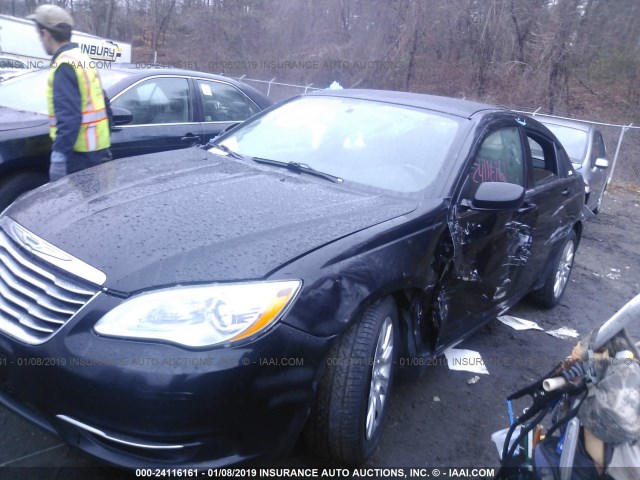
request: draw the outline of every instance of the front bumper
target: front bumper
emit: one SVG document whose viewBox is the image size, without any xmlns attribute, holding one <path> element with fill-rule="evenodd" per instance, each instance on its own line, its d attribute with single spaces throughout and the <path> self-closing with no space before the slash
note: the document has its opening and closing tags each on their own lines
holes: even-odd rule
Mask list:
<svg viewBox="0 0 640 480">
<path fill-rule="evenodd" d="M 0 403 L 84 451 L 109 463 L 128 468 L 161 466 L 217 467 L 269 461 L 286 455 L 296 442 L 307 416 L 330 339 L 314 337 L 280 322 L 265 335 L 250 343 L 236 347 L 193 351 L 172 345 L 98 337 L 91 328 L 106 311 L 118 304 L 119 300 L 102 292 L 49 340 L 40 345 L 26 345 L 0 333 Z"/>
</svg>

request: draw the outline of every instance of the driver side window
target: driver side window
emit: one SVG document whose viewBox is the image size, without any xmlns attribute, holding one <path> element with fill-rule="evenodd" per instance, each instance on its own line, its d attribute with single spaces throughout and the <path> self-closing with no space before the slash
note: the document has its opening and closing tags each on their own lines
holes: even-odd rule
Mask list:
<svg viewBox="0 0 640 480">
<path fill-rule="evenodd" d="M 510 127 L 497 130 L 487 136 L 483 141 L 472 164 L 464 189 L 464 198 L 472 198 L 480 184 L 486 182 L 501 182 L 512 183 L 524 187 L 524 156 L 520 133 L 518 127 Z"/>
<path fill-rule="evenodd" d="M 173 123 L 187 123 L 192 121 L 189 94 L 188 79 L 179 77 L 162 77 L 146 80 L 130 88 L 112 102 L 112 106 L 127 109 L 132 113 L 133 119 L 130 125 L 164 124 Z"/>
</svg>

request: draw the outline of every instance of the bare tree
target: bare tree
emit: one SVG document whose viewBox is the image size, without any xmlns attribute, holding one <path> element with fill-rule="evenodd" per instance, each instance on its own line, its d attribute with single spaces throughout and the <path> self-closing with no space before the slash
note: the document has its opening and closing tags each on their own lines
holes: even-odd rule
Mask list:
<svg viewBox="0 0 640 480">
<path fill-rule="evenodd" d="M 516 106 L 543 106 L 550 111 L 613 118 L 624 116 L 625 121 L 640 121 L 640 10 L 639 0 L 238 0 L 55 0 L 72 10 L 79 30 L 133 43 L 134 61 L 148 61 L 157 53 L 164 63 L 186 63 L 203 70 L 304 84 L 325 85 L 337 80 L 346 86 L 399 89 L 464 97 Z M 24 17 L 41 4 L 52 0 L 0 0 L 0 13 Z"/>
<path fill-rule="evenodd" d="M 154 5 L 155 28 L 154 43 L 153 41 L 154 50 L 157 50 L 160 43 L 160 37 L 164 39 L 171 16 L 176 4 L 176 0 L 163 1 L 161 0 L 155 0 Z"/>
<path fill-rule="evenodd" d="M 104 36 L 108 38 L 111 34 L 111 29 L 114 13 L 115 8 L 116 0 L 110 0 L 108 6 L 106 21 L 106 26 Z"/>
</svg>

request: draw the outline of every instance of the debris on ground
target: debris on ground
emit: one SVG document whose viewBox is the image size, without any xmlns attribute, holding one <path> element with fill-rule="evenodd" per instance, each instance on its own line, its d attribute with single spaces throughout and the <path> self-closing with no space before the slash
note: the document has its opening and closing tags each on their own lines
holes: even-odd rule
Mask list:
<svg viewBox="0 0 640 480">
<path fill-rule="evenodd" d="M 499 320 L 499 321 L 515 330 L 541 330 L 550 335 L 561 339 L 578 338 L 579 334 L 576 330 L 566 327 L 561 327 L 557 329 L 546 331 L 535 322 L 520 318 L 508 315 L 503 315 L 496 318 Z"/>
<path fill-rule="evenodd" d="M 619 280 L 621 275 L 620 273 L 620 269 L 611 268 L 609 274 L 608 272 L 605 276 L 611 279 L 615 280 Z"/>
<path fill-rule="evenodd" d="M 489 373 L 479 352 L 463 349 L 448 348 L 444 353 L 450 370 L 465 371 L 481 374 L 489 374 Z"/>
<path fill-rule="evenodd" d="M 573 329 L 566 327 L 561 327 L 561 328 L 554 330 L 544 332 L 557 338 L 564 339 L 572 339 L 579 338 L 579 332 Z"/>
<path fill-rule="evenodd" d="M 499 320 L 499 321 L 515 330 L 532 330 L 530 329 L 539 330 L 544 330 L 535 322 L 531 321 L 508 315 L 503 315 L 496 318 Z"/>
</svg>

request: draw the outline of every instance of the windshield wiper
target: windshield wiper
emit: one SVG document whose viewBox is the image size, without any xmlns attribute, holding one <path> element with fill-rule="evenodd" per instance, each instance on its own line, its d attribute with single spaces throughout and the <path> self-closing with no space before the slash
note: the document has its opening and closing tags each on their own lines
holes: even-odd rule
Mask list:
<svg viewBox="0 0 640 480">
<path fill-rule="evenodd" d="M 257 157 L 251 157 L 256 162 L 283 167 L 298 173 L 304 172 L 336 183 L 340 183 L 344 180 L 337 176 L 317 170 L 305 163 L 293 162 L 285 162 Z"/>
</svg>

